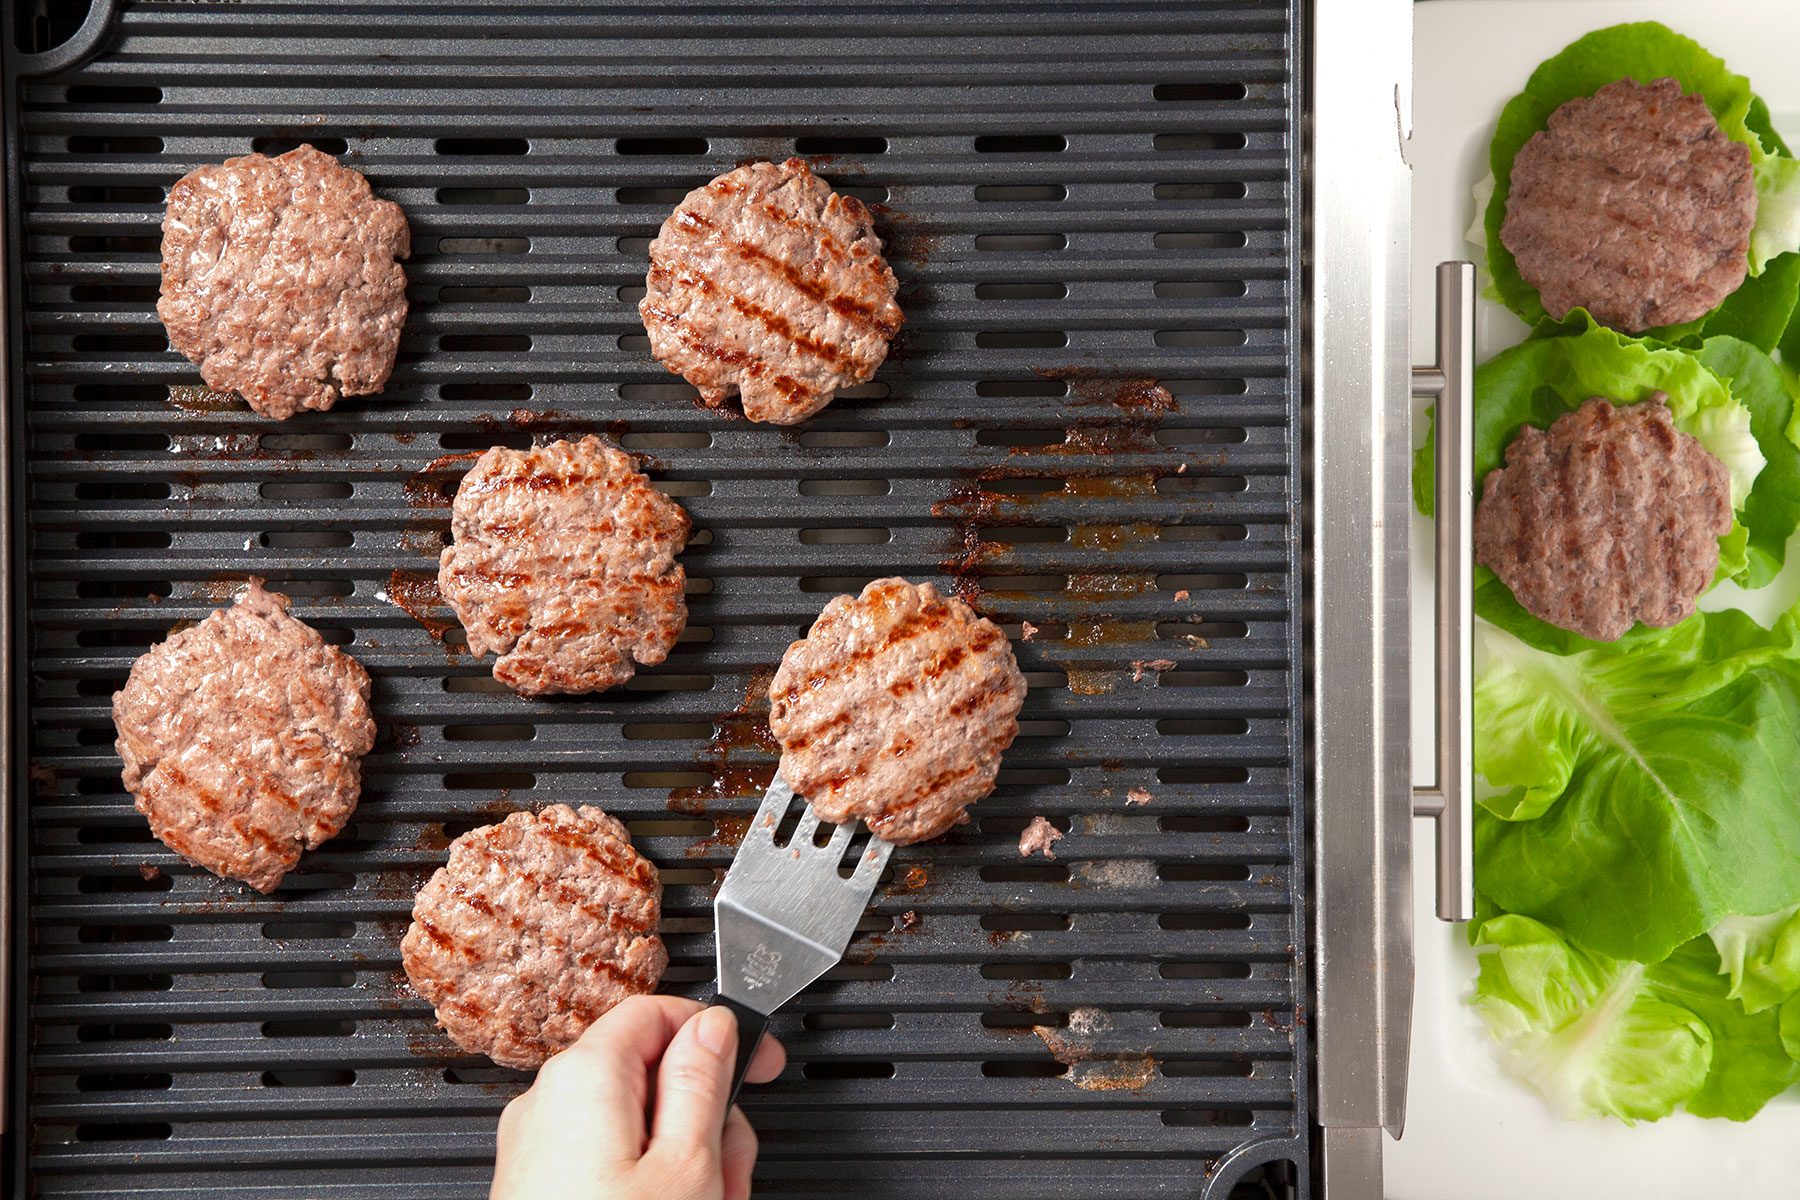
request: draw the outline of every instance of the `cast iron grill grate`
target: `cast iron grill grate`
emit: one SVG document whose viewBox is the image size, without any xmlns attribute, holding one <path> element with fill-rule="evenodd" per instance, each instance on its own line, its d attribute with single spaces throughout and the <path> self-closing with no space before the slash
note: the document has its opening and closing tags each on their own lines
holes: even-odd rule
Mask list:
<svg viewBox="0 0 1800 1200">
<path fill-rule="evenodd" d="M 764 1141 L 759 1195 L 1118 1197 L 1306 1194 L 1308 1097 L 1298 733 L 1297 16 L 1287 3 L 999 4 L 442 7 L 346 2 L 125 5 L 97 57 L 61 77 L 13 81 L 15 339 L 26 474 L 30 795 L 17 806 L 30 943 L 20 946 L 19 1162 L 34 1195 L 483 1196 L 496 1112 L 523 1078 L 456 1051 L 397 972 L 411 895 L 455 835 L 513 808 L 593 801 L 622 816 L 664 872 L 672 988 L 700 995 L 710 974 L 709 894 L 772 766 L 757 694 L 828 596 L 894 572 L 953 586 L 1014 633 L 1032 692 L 998 792 L 946 841 L 901 852 L 846 962 L 778 1019 L 793 1066 L 748 1101 Z M 372 671 L 383 729 L 354 822 L 266 899 L 188 867 L 152 840 L 119 783 L 108 701 L 138 653 L 221 603 L 246 574 L 262 575 Z M 274 425 L 200 394 L 154 316 L 163 189 L 195 164 L 304 142 L 348 156 L 412 221 L 411 319 L 388 392 Z M 667 664 L 600 698 L 528 703 L 495 685 L 429 587 L 463 453 L 590 429 L 619 439 L 694 516 L 690 630 Z M 909 322 L 881 375 L 794 431 L 752 426 L 694 406 L 690 389 L 649 360 L 636 314 L 647 242 L 681 194 L 740 160 L 796 154 L 878 210 Z M 1016 855 L 1016 833 L 1037 813 L 1068 831 L 1054 862 Z"/>
</svg>

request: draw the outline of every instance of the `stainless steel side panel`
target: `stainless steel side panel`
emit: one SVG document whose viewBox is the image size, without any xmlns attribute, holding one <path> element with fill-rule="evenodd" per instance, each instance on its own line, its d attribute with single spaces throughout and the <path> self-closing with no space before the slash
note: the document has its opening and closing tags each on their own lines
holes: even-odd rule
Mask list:
<svg viewBox="0 0 1800 1200">
<path fill-rule="evenodd" d="M 1329 1200 L 1380 1197 L 1379 1129 L 1398 1137 L 1403 1123 L 1412 980 L 1408 659 L 1409 262 L 1410 174 L 1403 142 L 1410 129 L 1411 5 L 1404 0 L 1319 0 L 1312 15 L 1310 209 L 1310 462 L 1313 474 L 1309 579 L 1312 606 L 1310 776 L 1314 834 L 1318 1111 L 1325 1133 L 1324 1174 Z"/>
</svg>

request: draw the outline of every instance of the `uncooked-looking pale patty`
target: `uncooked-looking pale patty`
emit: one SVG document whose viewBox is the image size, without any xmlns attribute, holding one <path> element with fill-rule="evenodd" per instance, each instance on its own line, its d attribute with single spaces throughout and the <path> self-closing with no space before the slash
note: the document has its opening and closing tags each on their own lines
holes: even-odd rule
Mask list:
<svg viewBox="0 0 1800 1200">
<path fill-rule="evenodd" d="M 1748 147 L 1725 136 L 1700 94 L 1684 95 L 1677 81 L 1663 77 L 1646 86 L 1625 78 L 1560 106 L 1514 158 L 1500 240 L 1516 260 L 1521 276 L 1539 291 L 1546 312 L 1560 319 L 1576 306 L 1585 307 L 1600 323 L 1631 332 L 1687 322 L 1705 315 L 1744 282 L 1758 205 Z"/>
<path fill-rule="evenodd" d="M 993 790 L 1002 754 L 1015 738 L 1026 687 L 1004 632 L 957 599 L 941 596 L 934 586 L 890 578 L 869 583 L 859 597 L 838 596 L 827 604 L 806 638 L 790 645 L 770 686 L 770 727 L 782 746 L 780 773 L 825 822 L 839 823 L 861 818 L 875 835 L 900 845 L 936 837 L 967 818 L 965 808 Z"/>
<path fill-rule="evenodd" d="M 624 825 L 596 808 L 553 805 L 538 813 L 512 813 L 502 822 L 466 832 L 451 844 L 448 860 L 417 893 L 411 926 L 402 941 L 403 964 L 411 984 L 436 1010 L 438 1021 L 457 1044 L 505 1066 L 531 1070 L 576 1041 L 593 1022 L 623 999 L 655 990 L 668 961 L 658 933 L 660 886 L 657 869 L 633 848 Z"/>
<path fill-rule="evenodd" d="M 497 446 L 484 453 L 460 483 L 452 506 L 452 544 L 441 553 L 438 584 L 466 630 L 471 654 L 498 653 L 494 676 L 523 695 L 595 692 L 629 680 L 638 666 L 662 663 L 686 624 L 685 571 L 674 559 L 684 547 L 691 523 L 679 505 L 651 487 L 630 456 L 590 435 L 578 442 L 560 441 L 522 451 Z"/>
<path fill-rule="evenodd" d="M 365 177 L 309 145 L 272 159 L 257 153 L 197 168 L 172 185 L 163 224 L 161 294 L 157 308 L 174 348 L 196 363 L 208 388 L 239 393 L 258 413 L 282 420 L 303 409 L 328 410 L 340 396 L 379 393 L 391 372 L 407 310 L 405 273 L 397 260 L 410 254 L 410 232 L 400 206 L 375 197 Z"/>
<path fill-rule="evenodd" d="M 1730 531 L 1733 519 L 1728 468 L 1691 436 L 1676 429 L 1663 393 L 1641 403 L 1620 406 L 1598 396 L 1553 421 L 1548 433 L 1527 425 L 1506 449 L 1506 465 L 1488 472 L 1475 515 L 1473 537 L 1475 559 L 1495 571 L 1525 609 L 1547 622 L 1597 640 L 1614 641 L 1639 621 L 1654 627 L 1672 626 L 1694 614 L 1696 598 L 1711 584 L 1719 563 L 1719 539 Z"/>
<path fill-rule="evenodd" d="M 824 408 L 837 390 L 868 381 L 882 362 L 904 318 L 894 299 L 898 286 L 862 202 L 836 193 L 798 157 L 780 164 L 761 162 L 742 166 L 689 193 L 650 246 L 647 291 L 639 306 L 655 357 L 696 386 L 706 403 L 716 406 L 735 393 L 741 395 L 744 414 L 752 421 L 793 424 Z"/>
<path fill-rule="evenodd" d="M 172 636 L 139 658 L 112 703 L 125 784 L 159 840 L 196 865 L 269 893 L 306 851 L 338 834 L 356 807 L 360 789 L 360 760 L 372 747 L 377 729 L 369 706 L 370 680 L 363 667 L 287 612 L 288 599 L 254 581 L 235 604 Z"/>
</svg>

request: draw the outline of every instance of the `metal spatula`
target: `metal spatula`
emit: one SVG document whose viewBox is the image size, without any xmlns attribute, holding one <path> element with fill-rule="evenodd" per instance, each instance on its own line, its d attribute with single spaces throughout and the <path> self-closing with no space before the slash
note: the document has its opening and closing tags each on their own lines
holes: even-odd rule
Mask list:
<svg viewBox="0 0 1800 1200">
<path fill-rule="evenodd" d="M 735 1098 L 771 1013 L 839 961 L 894 848 L 889 842 L 871 837 L 847 878 L 839 870 L 858 827 L 853 823 L 836 826 L 826 845 L 814 845 L 819 819 L 807 808 L 791 836 L 779 847 L 774 838 L 795 796 L 792 787 L 777 774 L 744 837 L 714 902 L 718 968 L 717 1001 L 734 1010 L 739 1024 L 739 1042 L 730 1098 Z"/>
</svg>

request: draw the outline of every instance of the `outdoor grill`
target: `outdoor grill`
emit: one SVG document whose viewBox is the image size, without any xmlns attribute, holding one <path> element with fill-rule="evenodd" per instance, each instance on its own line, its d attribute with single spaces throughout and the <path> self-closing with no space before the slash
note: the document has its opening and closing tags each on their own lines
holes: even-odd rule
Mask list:
<svg viewBox="0 0 1800 1200">
<path fill-rule="evenodd" d="M 1292 1197 L 1319 1191 L 1309 807 L 1308 298 L 1303 268 L 1309 18 L 1300 0 L 1193 3 L 451 4 L 95 1 L 83 27 L 58 4 L 10 6 L 5 87 L 11 568 L 9 1176 L 15 1196 L 472 1197 L 486 1195 L 499 1109 L 530 1080 L 450 1044 L 399 969 L 412 896 L 458 834 L 516 809 L 591 802 L 622 818 L 663 873 L 670 991 L 709 995 L 711 896 L 775 763 L 765 724 L 769 672 L 830 597 L 892 573 L 952 589 L 1011 632 L 1031 690 L 996 792 L 945 840 L 900 850 L 844 963 L 775 1018 L 791 1066 L 743 1101 L 763 1140 L 758 1196 Z M 266 898 L 188 865 L 153 839 L 120 783 L 109 700 L 138 654 L 221 605 L 252 574 L 294 598 L 294 611 L 368 666 L 381 732 L 354 820 Z M 308 142 L 341 157 L 405 210 L 413 232 L 407 332 L 387 391 L 276 424 L 203 389 L 155 316 L 165 189 L 195 165 Z M 667 662 L 602 695 L 528 702 L 493 681 L 434 590 L 451 494 L 473 451 L 594 431 L 631 450 L 692 515 L 688 630 Z M 875 210 L 908 321 L 878 378 L 791 430 L 713 412 L 651 358 L 637 313 L 649 240 L 683 193 L 739 162 L 796 155 Z M 1017 833 L 1037 814 L 1067 830 L 1054 861 L 1018 856 Z"/>
</svg>

